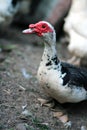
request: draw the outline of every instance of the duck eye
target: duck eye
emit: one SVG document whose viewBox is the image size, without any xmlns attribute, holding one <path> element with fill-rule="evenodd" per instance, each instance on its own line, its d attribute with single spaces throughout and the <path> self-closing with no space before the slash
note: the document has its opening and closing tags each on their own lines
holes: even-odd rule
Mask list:
<svg viewBox="0 0 87 130">
<path fill-rule="evenodd" d="M 43 23 L 42 28 L 46 28 L 46 24 L 45 26 Z"/>
</svg>

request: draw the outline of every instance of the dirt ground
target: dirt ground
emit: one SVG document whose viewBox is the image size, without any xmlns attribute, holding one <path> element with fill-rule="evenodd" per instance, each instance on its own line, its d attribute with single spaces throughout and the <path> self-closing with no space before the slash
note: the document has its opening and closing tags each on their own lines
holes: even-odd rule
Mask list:
<svg viewBox="0 0 87 130">
<path fill-rule="evenodd" d="M 57 119 L 53 117 L 53 113 L 52 110 L 47 107 L 44 106 L 42 107 L 37 99 L 41 97 L 45 97 L 45 94 L 39 85 L 36 76 L 40 61 L 43 51 L 43 45 L 37 45 L 38 42 L 41 43 L 37 37 L 33 36 L 25 35 L 21 33 L 21 30 L 13 29 L 9 28 L 11 29 L 6 29 L 9 31 L 6 31 L 0 34 L 0 45 L 2 44 L 6 45 L 10 44 L 11 45 L 15 45 L 12 50 L 4 50 L 6 49 L 1 50 L 0 55 L 0 130 L 65 130 L 65 128 L 63 124 Z M 68 109 L 69 119 L 71 120 L 72 124 L 71 130 L 81 130 L 81 126 L 86 126 L 87 124 L 87 101 L 80 103 L 73 106 Z M 66 45 L 62 44 L 57 44 L 58 52 L 60 58 L 62 59 L 66 59 L 70 57 L 69 53 L 67 52 Z"/>
</svg>

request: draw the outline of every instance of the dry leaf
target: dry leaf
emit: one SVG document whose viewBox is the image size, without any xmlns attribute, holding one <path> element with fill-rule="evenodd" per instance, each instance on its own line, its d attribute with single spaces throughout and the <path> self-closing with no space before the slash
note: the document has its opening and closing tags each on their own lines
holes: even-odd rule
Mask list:
<svg viewBox="0 0 87 130">
<path fill-rule="evenodd" d="M 48 107 L 53 108 L 55 104 L 52 100 L 48 100 L 40 98 L 38 98 L 38 102 L 39 100 L 41 104 L 41 106 L 45 106 Z"/>
<path fill-rule="evenodd" d="M 54 107 L 54 103 L 53 102 L 51 103 L 47 103 L 42 105 L 49 107 L 49 108 L 53 108 Z"/>
<path fill-rule="evenodd" d="M 62 115 L 64 116 L 60 116 L 59 119 L 60 121 L 64 123 L 68 122 L 68 120 L 69 120 L 67 115 Z"/>
<path fill-rule="evenodd" d="M 42 106 L 48 102 L 48 100 L 40 98 L 38 98 L 38 101 L 40 101 L 41 105 Z"/>
</svg>

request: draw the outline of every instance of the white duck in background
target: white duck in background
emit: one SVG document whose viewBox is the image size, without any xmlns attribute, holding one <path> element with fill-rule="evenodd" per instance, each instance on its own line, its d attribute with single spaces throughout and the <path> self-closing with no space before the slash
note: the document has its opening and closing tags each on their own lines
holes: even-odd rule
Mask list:
<svg viewBox="0 0 87 130">
<path fill-rule="evenodd" d="M 0 0 L 0 24 L 1 28 L 4 24 L 4 26 L 8 25 L 12 22 L 13 18 L 13 17 L 17 12 L 19 8 L 19 0 Z"/>
<path fill-rule="evenodd" d="M 87 28 L 86 30 L 87 26 L 87 0 L 72 0 L 72 5 L 68 15 L 65 19 L 64 31 L 68 34 L 70 38 L 69 41 L 68 49 L 70 53 L 72 53 L 74 57 L 73 56 L 72 60 L 70 60 L 71 63 L 76 64 L 80 64 L 81 60 L 85 58 L 83 57 L 87 57 Z M 87 65 L 87 62 L 86 63 Z"/>
</svg>

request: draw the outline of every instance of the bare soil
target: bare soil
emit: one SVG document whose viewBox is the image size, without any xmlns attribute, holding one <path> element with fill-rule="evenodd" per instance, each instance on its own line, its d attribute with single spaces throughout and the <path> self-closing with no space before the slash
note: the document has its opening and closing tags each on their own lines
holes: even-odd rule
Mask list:
<svg viewBox="0 0 87 130">
<path fill-rule="evenodd" d="M 37 37 L 28 35 L 26 36 L 21 33 L 21 30 L 9 28 L 7 30 L 0 34 L 0 45 L 2 44 L 6 45 L 10 44 L 11 45 L 15 45 L 12 50 L 8 50 L 8 51 L 4 49 L 0 52 L 0 99 L 0 130 L 17 130 L 18 128 L 17 129 L 18 124 L 24 124 L 25 127 L 26 125 L 26 130 L 65 130 L 65 128 L 63 124 L 57 119 L 53 117 L 53 113 L 52 110 L 46 107 L 42 107 L 37 99 L 40 97 L 45 97 L 45 94 L 39 85 L 36 76 L 39 65 L 43 51 L 43 46 L 41 42 Z M 84 102 L 80 103 L 79 103 L 68 109 L 69 119 L 71 120 L 72 124 L 71 130 L 81 130 L 81 126 L 87 125 L 87 101 Z M 66 45 L 62 44 L 57 44 L 57 48 L 59 57 L 60 59 L 65 60 L 70 57 L 70 54 L 68 53 Z M 27 116 L 26 116 L 22 114 L 25 110 L 28 110 Z M 20 129 L 23 130 L 23 127 Z M 22 108 L 25 107 L 24 109 Z"/>
</svg>

